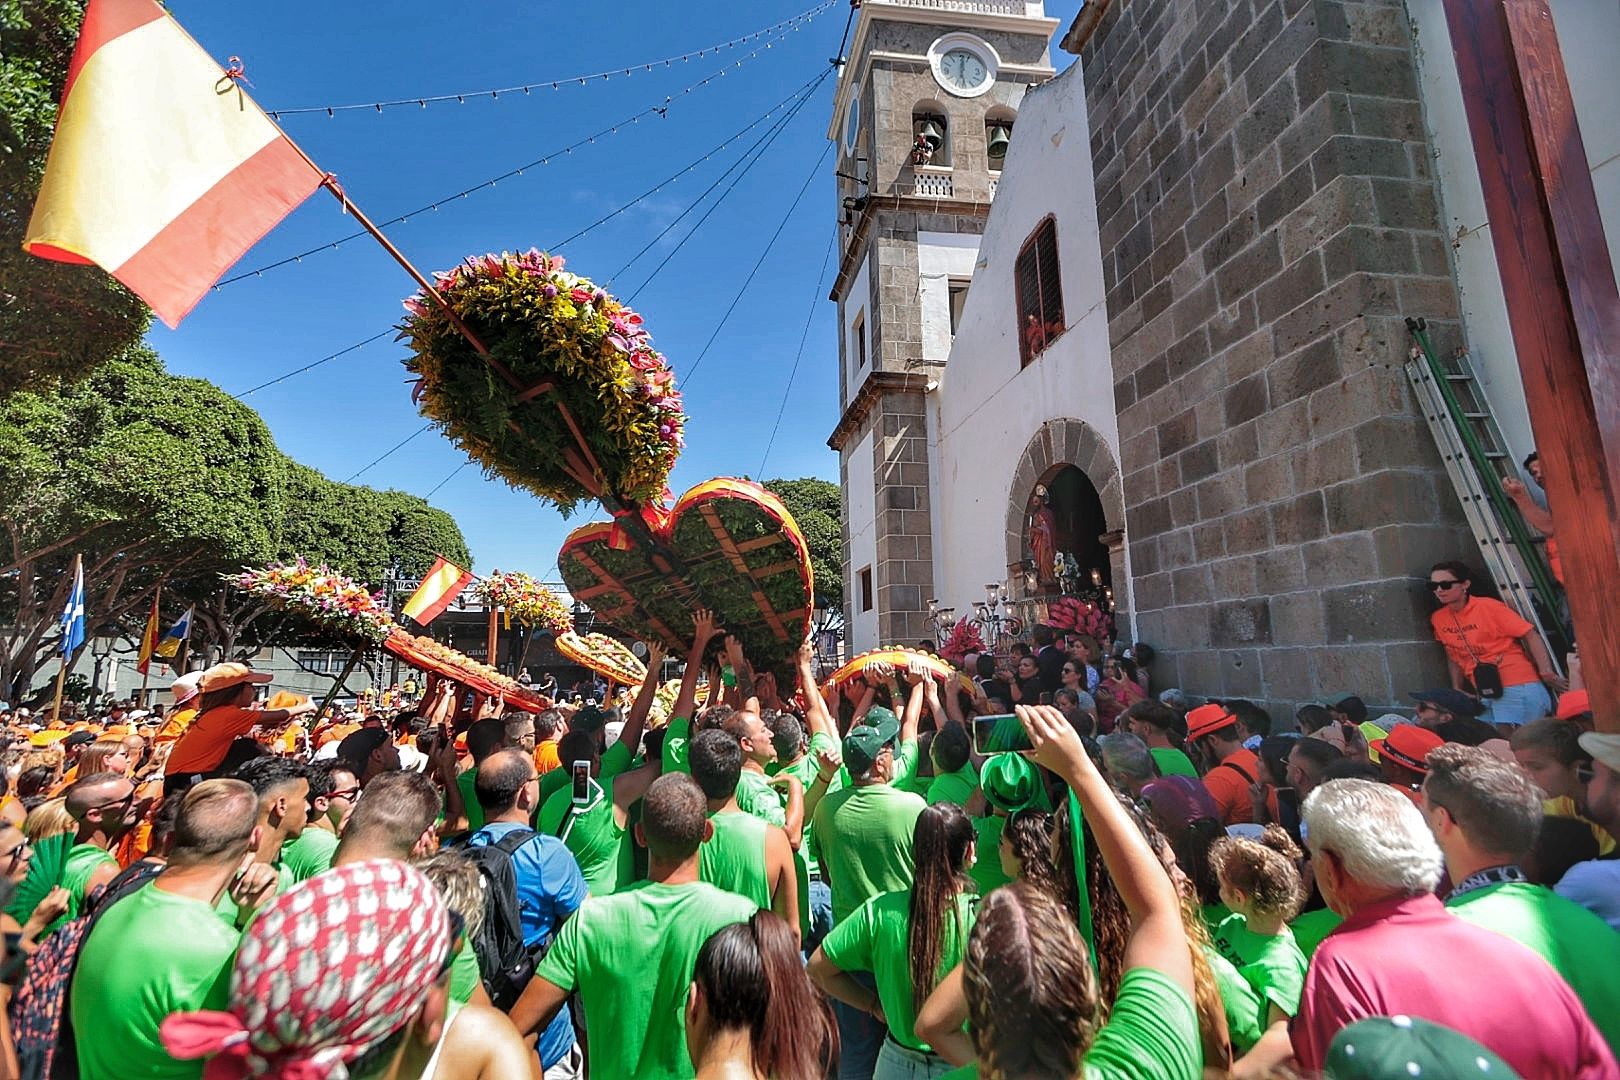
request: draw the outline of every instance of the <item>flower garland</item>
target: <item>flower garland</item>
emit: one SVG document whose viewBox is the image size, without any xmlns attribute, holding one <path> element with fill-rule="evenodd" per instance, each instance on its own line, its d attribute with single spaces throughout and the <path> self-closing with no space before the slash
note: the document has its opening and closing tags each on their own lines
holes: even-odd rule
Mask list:
<svg viewBox="0 0 1620 1080">
<path fill-rule="evenodd" d="M 944 641 L 939 646 L 940 655 L 958 667 L 962 666 L 966 655 L 970 653 L 982 653 L 986 648 L 977 623 L 969 619 L 960 619 L 954 625 Z"/>
<path fill-rule="evenodd" d="M 1086 634 L 1099 640 L 1112 635 L 1113 618 L 1094 602 L 1073 597 L 1061 597 L 1049 605 L 1046 623 L 1056 631 Z"/>
<path fill-rule="evenodd" d="M 419 378 L 416 394 L 423 411 L 488 472 L 557 504 L 566 514 L 580 501 L 596 497 L 564 464 L 579 442 L 564 417 L 565 408 L 600 468 L 599 480 L 609 495 L 644 504 L 658 500 L 683 443 L 684 408 L 667 360 L 653 348 L 640 316 L 586 278 L 564 270 L 564 259 L 535 251 L 473 257 L 436 277 L 439 293 L 521 385 L 513 387 L 464 338 L 445 309 L 422 293 L 406 301 L 401 336 L 415 353 L 405 366 Z"/>
<path fill-rule="evenodd" d="M 508 629 L 513 619 L 525 626 L 537 626 L 557 634 L 566 633 L 573 628 L 572 614 L 556 594 L 535 578 L 525 573 L 494 570 L 474 584 L 474 593 L 487 607 L 504 609 Z"/>
<path fill-rule="evenodd" d="M 528 691 L 514 680 L 491 666 L 476 660 L 430 637 L 420 635 L 414 636 L 400 630 L 404 637 L 404 643 L 419 656 L 408 659 L 427 658 L 438 662 L 441 673 L 452 679 L 461 680 L 470 675 L 481 679 L 510 697 L 531 696 Z"/>
<path fill-rule="evenodd" d="M 264 598 L 275 606 L 305 618 L 325 628 L 376 643 L 386 639 L 394 623 L 379 594 L 372 594 L 363 586 L 323 566 L 313 567 L 301 558 L 292 563 L 274 563 L 262 569 L 245 568 L 239 575 L 228 575 L 226 579 L 248 593 Z"/>
</svg>

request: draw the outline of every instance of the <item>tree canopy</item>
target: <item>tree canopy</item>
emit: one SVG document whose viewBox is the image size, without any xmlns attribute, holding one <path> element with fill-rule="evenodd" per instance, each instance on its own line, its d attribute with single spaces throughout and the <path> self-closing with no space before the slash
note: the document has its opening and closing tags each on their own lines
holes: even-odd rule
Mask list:
<svg viewBox="0 0 1620 1080">
<path fill-rule="evenodd" d="M 137 345 L 76 383 L 0 398 L 0 523 L 7 547 L 0 551 L 0 625 L 12 627 L 0 635 L 0 697 L 26 693 L 34 672 L 54 647 L 56 622 L 66 598 L 72 556 L 84 555 L 89 630 L 111 625 L 136 636 L 160 581 L 163 587 L 160 617 L 167 621 L 196 605 L 193 651 L 214 646 L 224 655 L 242 655 L 292 628 L 261 603 L 224 586 L 222 573 L 302 556 L 381 589 L 395 564 L 403 578 L 424 573 L 436 552 L 471 567 L 467 545 L 452 517 L 417 496 L 338 483 L 282 454 L 258 413 L 207 381 L 169 374 L 152 351 Z"/>
<path fill-rule="evenodd" d="M 284 508 L 286 462 L 259 415 L 209 382 L 167 374 L 151 350 L 136 346 L 80 382 L 44 393 L 22 392 L 0 403 L 0 521 L 8 545 L 0 578 L 0 623 L 12 626 L 0 643 L 0 688 L 25 691 L 36 667 L 53 645 L 46 639 L 65 603 L 73 554 L 83 555 L 90 629 L 118 621 L 148 602 L 162 577 L 266 559 L 273 550 Z"/>
<path fill-rule="evenodd" d="M 842 492 L 838 485 L 818 478 L 771 479 L 762 485 L 777 495 L 792 513 L 805 538 L 810 552 L 814 579 L 814 589 L 818 606 L 838 606 L 843 594 Z"/>
<path fill-rule="evenodd" d="M 151 318 L 145 305 L 99 268 L 46 261 L 22 252 L 21 244 L 43 173 L 70 57 L 83 15 L 84 0 L 0 0 L 0 398 L 23 388 L 45 388 L 58 378 L 75 379 L 110 357 L 117 356 L 143 336 Z"/>
</svg>

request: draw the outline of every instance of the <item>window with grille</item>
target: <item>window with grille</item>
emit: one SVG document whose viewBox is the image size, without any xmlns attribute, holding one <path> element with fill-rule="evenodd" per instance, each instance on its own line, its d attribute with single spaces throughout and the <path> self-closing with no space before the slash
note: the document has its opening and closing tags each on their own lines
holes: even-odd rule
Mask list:
<svg viewBox="0 0 1620 1080">
<path fill-rule="evenodd" d="M 1055 219 L 1049 216 L 1040 223 L 1026 241 L 1015 262 L 1015 280 L 1021 363 L 1026 366 L 1050 344 L 1065 330 Z"/>
</svg>

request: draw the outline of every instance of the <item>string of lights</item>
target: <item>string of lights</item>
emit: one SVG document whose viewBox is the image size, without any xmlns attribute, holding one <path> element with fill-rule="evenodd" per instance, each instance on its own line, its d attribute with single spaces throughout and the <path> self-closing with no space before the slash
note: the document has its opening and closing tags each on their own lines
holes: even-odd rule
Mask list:
<svg viewBox="0 0 1620 1080">
<path fill-rule="evenodd" d="M 546 89 L 555 90 L 631 76 L 639 72 L 647 73 L 734 49 L 766 37 L 791 33 L 803 28 L 836 5 L 837 0 L 826 0 L 818 5 L 773 25 L 730 40 L 673 56 L 586 74 L 577 74 L 510 86 L 360 103 L 333 104 L 266 110 L 272 120 L 301 115 L 324 114 L 331 119 L 339 113 L 356 112 L 381 113 L 385 110 L 410 106 L 425 108 L 429 105 L 453 102 L 463 104 L 470 100 L 498 100 L 502 94 L 512 97 Z"/>
<path fill-rule="evenodd" d="M 441 489 L 458 475 L 473 462 L 469 459 L 463 462 L 447 476 L 427 492 L 423 499 L 430 499 Z"/>
<path fill-rule="evenodd" d="M 828 73 L 824 73 L 814 80 L 802 98 L 719 176 L 691 203 L 607 279 L 609 283 L 616 281 L 631 267 L 658 244 L 723 183 L 730 179 L 725 189 L 696 222 L 665 255 L 659 263 L 627 297 L 627 302 L 632 302 L 663 270 L 727 198 L 808 102 Z M 740 167 L 741 171 L 731 176 Z"/>
<path fill-rule="evenodd" d="M 277 384 L 377 341 L 394 333 L 394 328 L 389 328 L 366 339 L 327 355 L 307 364 L 236 394 L 232 395 L 236 400 L 241 400 L 258 391 Z"/>
<path fill-rule="evenodd" d="M 423 425 L 384 453 L 356 472 L 345 478 L 342 482 L 346 484 L 350 483 L 383 461 L 428 430 L 434 425 L 430 422 Z"/>
<path fill-rule="evenodd" d="M 576 240 L 625 211 L 712 157 L 773 115 L 790 106 L 789 111 L 777 121 L 779 125 L 791 118 L 825 77 L 825 72 L 805 83 L 741 129 L 669 178 L 565 239 L 551 246 L 550 250 L 556 251 L 565 244 Z M 239 401 L 258 391 L 304 373 L 395 333 L 395 329 L 391 327 L 353 344 L 234 395 Z M 673 227 L 672 223 L 641 251 L 646 251 Z M 740 161 L 761 144 L 759 139 L 742 154 Z M 721 180 L 736 166 L 734 162 L 722 175 Z M 715 185 L 711 186 L 700 199 L 712 191 Z M 780 126 L 773 126 L 770 130 L 780 131 Z M 685 211 L 675 222 L 685 217 Z"/>
<path fill-rule="evenodd" d="M 411 217 L 440 210 L 444 206 L 497 186 L 500 182 L 523 176 L 527 171 L 547 166 L 557 159 L 569 156 L 576 150 L 595 143 L 599 139 L 613 136 L 651 116 L 665 117 L 675 102 L 716 81 L 760 55 L 775 42 L 756 49 L 729 65 L 712 72 L 704 78 L 663 99 L 660 105 L 650 106 L 536 159 L 517 166 L 505 172 L 376 223 L 379 228 L 407 224 Z M 367 230 L 361 229 L 289 256 L 219 280 L 213 287 L 214 291 L 245 280 L 262 277 L 265 272 L 300 263 L 306 258 L 336 249 L 354 240 L 371 236 Z"/>
<path fill-rule="evenodd" d="M 836 246 L 837 232 L 830 237 L 821 267 L 814 282 L 812 296 L 797 351 L 783 393 L 783 397 L 756 476 L 763 480 L 767 463 L 789 402 L 794 381 L 805 351 L 809 334 L 816 310 L 824 294 L 824 280 Z"/>
<path fill-rule="evenodd" d="M 830 141 L 824 148 L 807 176 L 798 193 L 720 320 L 692 366 L 686 373 L 683 380 L 683 391 L 689 391 L 691 383 L 707 354 L 746 292 L 811 185 L 820 172 L 832 147 Z"/>
</svg>

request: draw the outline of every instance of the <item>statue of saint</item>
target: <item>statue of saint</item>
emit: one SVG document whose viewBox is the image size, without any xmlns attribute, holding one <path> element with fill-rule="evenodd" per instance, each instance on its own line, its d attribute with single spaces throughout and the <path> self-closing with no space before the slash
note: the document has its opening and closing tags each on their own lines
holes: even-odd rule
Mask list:
<svg viewBox="0 0 1620 1080">
<path fill-rule="evenodd" d="M 1056 519 L 1049 505 L 1049 498 L 1043 486 L 1038 488 L 1032 496 L 1029 505 L 1028 536 L 1040 586 L 1048 586 L 1056 583 L 1055 568 L 1056 544 Z"/>
</svg>

